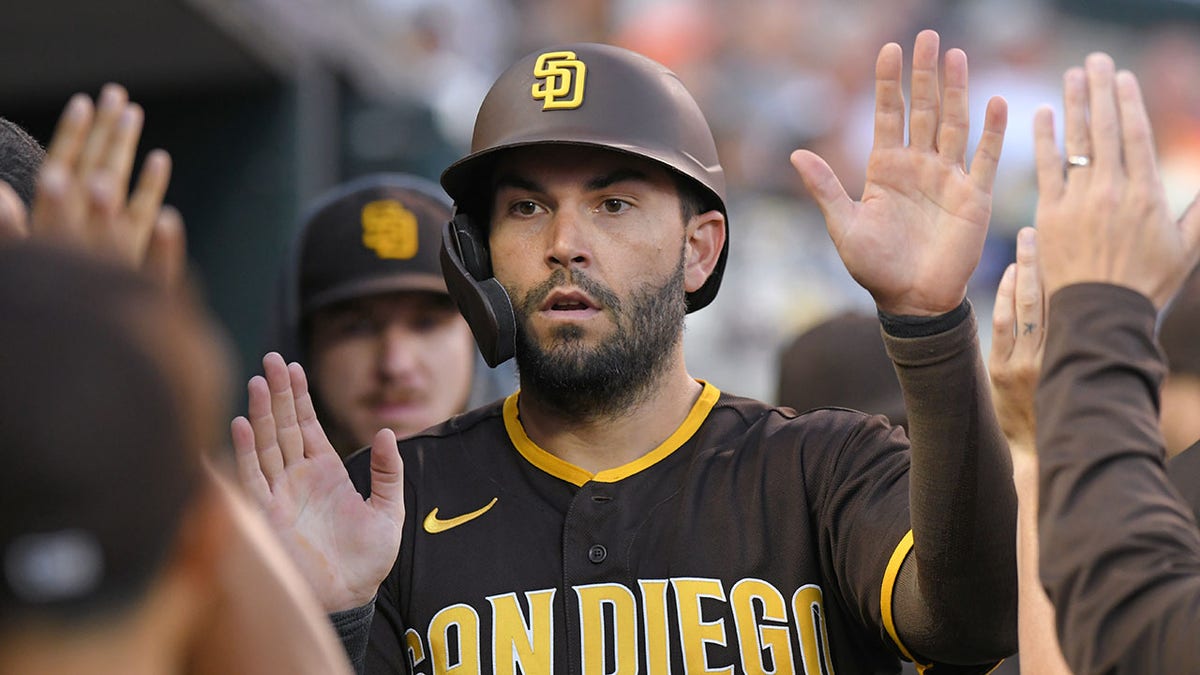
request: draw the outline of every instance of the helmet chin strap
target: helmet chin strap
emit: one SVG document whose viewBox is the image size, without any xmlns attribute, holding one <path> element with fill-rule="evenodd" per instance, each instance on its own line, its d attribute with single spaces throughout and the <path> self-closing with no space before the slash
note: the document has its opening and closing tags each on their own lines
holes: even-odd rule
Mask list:
<svg viewBox="0 0 1200 675">
<path fill-rule="evenodd" d="M 449 294 L 466 320 L 487 365 L 493 368 L 515 356 L 516 322 L 513 306 L 506 290 L 491 274 L 489 253 L 478 229 L 474 227 L 466 214 L 458 213 L 444 226 L 440 259 Z"/>
</svg>

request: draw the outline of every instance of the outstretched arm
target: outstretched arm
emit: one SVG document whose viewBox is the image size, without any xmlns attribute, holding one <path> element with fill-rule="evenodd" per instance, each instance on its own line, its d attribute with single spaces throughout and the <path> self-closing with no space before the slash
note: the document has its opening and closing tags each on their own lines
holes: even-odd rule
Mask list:
<svg viewBox="0 0 1200 675">
<path fill-rule="evenodd" d="M 807 150 L 794 152 L 791 160 L 825 215 L 828 231 L 849 272 L 874 298 L 884 321 L 885 337 L 904 390 L 912 443 L 910 482 L 913 547 L 901 567 L 891 599 L 899 646 L 915 657 L 955 663 L 982 663 L 1003 657 L 1015 650 L 1015 504 L 1008 453 L 994 416 L 969 306 L 965 302 L 966 285 L 981 255 L 991 211 L 991 192 L 1006 122 L 1006 105 L 999 97 L 989 101 L 982 136 L 968 171 L 965 157 L 968 135 L 967 66 L 965 53 L 955 49 L 945 53 L 944 94 L 940 88 L 938 70 L 939 38 L 934 31 L 923 31 L 914 46 L 908 144 L 905 140 L 905 106 L 901 87 L 902 51 L 896 43 L 884 46 L 876 63 L 875 143 L 868 163 L 866 188 L 860 201 L 851 200 L 826 162 Z"/>
<path fill-rule="evenodd" d="M 1156 313 L 1179 286 L 1200 256 L 1200 209 L 1194 203 L 1179 222 L 1170 215 L 1156 165 L 1152 135 L 1136 79 L 1129 71 L 1117 72 L 1110 56 L 1092 53 L 1084 69 L 1072 68 L 1065 75 L 1065 151 L 1072 160 L 1066 169 L 1054 138 L 1052 113 L 1042 109 L 1034 119 L 1039 191 L 1037 215 L 1045 290 L 1049 299 L 1046 349 L 1037 400 L 1040 495 L 1039 516 L 1041 577 L 1057 612 L 1058 631 L 1065 659 L 1076 672 L 1197 672 L 1200 663 L 1200 534 L 1188 508 L 1176 497 L 1163 470 L 1164 448 L 1158 424 L 1158 390 L 1166 370 L 1154 339 Z"/>
</svg>

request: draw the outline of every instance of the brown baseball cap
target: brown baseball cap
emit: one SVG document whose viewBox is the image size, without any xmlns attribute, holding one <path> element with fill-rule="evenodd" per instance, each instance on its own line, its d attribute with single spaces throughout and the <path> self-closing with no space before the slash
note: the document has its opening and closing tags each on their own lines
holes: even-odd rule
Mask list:
<svg viewBox="0 0 1200 675">
<path fill-rule="evenodd" d="M 300 314 L 306 314 L 339 301 L 391 291 L 416 291 L 447 292 L 439 261 L 441 230 L 451 215 L 452 203 L 436 183 L 408 174 L 370 174 L 341 185 L 317 199 L 302 220 L 299 255 L 299 290 Z"/>
</svg>

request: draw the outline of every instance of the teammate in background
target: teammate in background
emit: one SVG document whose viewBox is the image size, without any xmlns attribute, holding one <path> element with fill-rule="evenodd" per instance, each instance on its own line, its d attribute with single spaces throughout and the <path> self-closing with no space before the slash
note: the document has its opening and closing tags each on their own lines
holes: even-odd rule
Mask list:
<svg viewBox="0 0 1200 675">
<path fill-rule="evenodd" d="M 479 357 L 470 330 L 448 294 L 438 261 L 442 228 L 452 215 L 452 204 L 438 185 L 414 175 L 374 174 L 348 182 L 319 197 L 307 211 L 286 269 L 277 320 L 279 351 L 311 372 L 316 407 L 334 446 L 342 456 L 369 445 L 376 432 L 387 427 L 402 439 L 468 409 L 500 398 L 514 390 L 516 382 L 512 367 L 489 370 Z"/>
<path fill-rule="evenodd" d="M 886 416 L 892 425 L 907 426 L 903 395 L 882 338 L 878 318 L 861 313 L 847 312 L 825 320 L 796 337 L 785 349 L 780 359 L 776 403 L 800 412 L 819 407 L 839 406 Z"/>
<path fill-rule="evenodd" d="M 877 62 L 876 136 L 862 202 L 851 201 L 825 162 L 801 150 L 791 160 L 824 211 L 833 241 L 852 275 L 873 294 L 905 393 L 912 441 L 877 417 L 835 409 L 802 414 L 725 394 L 688 374 L 681 345 L 684 315 L 711 302 L 721 280 L 728 242 L 723 178 L 709 126 L 676 77 L 657 63 L 613 46 L 579 44 L 529 55 L 495 82 L 478 114 L 472 154 L 448 168 L 441 179 L 462 217 L 448 231 L 444 267 L 450 289 L 491 363 L 516 354 L 522 389 L 505 400 L 461 415 L 396 447 L 388 430 L 347 467 L 367 501 L 355 491 L 315 418 L 304 370 L 270 353 L 250 387 L 249 414 L 232 425 L 244 487 L 259 500 L 329 611 L 338 610 L 348 651 L 371 672 L 516 672 L 661 672 L 690 670 L 895 672 L 900 656 L 935 664 L 936 672 L 983 672 L 1015 649 L 1015 504 L 1007 449 L 993 413 L 965 288 L 983 246 L 1005 120 L 1003 99 L 990 103 L 979 148 L 967 171 L 967 63 L 961 50 L 947 51 L 941 93 L 938 34 L 926 30 L 916 40 L 907 146 L 900 45 L 883 46 Z"/>
<path fill-rule="evenodd" d="M 315 601 L 266 528 L 213 471 L 202 468 L 202 456 L 219 445 L 228 396 L 227 358 L 210 322 L 185 293 L 169 293 L 140 274 L 41 241 L 0 246 L 0 370 L 0 489 L 5 505 L 0 514 L 0 673 L 28 675 L 59 673 L 349 673 L 343 652 Z"/>
<path fill-rule="evenodd" d="M 1040 575 L 1055 608 L 1063 655 L 1076 673 L 1111 672 L 1179 673 L 1200 671 L 1200 529 L 1164 473 L 1164 444 L 1158 421 L 1159 388 L 1166 370 L 1155 340 L 1156 315 L 1193 270 L 1200 255 L 1200 210 L 1194 202 L 1178 222 L 1171 216 L 1157 170 L 1152 136 L 1136 78 L 1127 71 L 1116 72 L 1111 58 L 1099 52 L 1065 74 L 1064 139 L 1066 162 L 1057 148 L 1051 111 L 1040 110 L 1035 121 L 1039 200 L 1036 218 L 1048 320 L 1044 361 L 1036 399 L 1039 476 Z"/>
</svg>

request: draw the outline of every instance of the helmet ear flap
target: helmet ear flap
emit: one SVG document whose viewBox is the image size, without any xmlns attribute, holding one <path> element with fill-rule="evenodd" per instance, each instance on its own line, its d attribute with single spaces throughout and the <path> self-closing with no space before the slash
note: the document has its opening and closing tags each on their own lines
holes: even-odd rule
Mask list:
<svg viewBox="0 0 1200 675">
<path fill-rule="evenodd" d="M 481 229 L 475 226 L 467 213 L 457 213 L 444 226 L 441 253 L 441 265 L 449 294 L 466 320 L 486 363 L 493 368 L 515 356 L 516 322 L 511 301 L 506 290 L 492 275 L 489 252 Z"/>
</svg>

